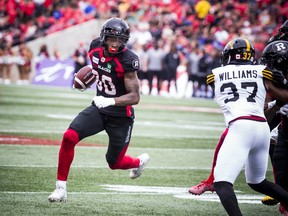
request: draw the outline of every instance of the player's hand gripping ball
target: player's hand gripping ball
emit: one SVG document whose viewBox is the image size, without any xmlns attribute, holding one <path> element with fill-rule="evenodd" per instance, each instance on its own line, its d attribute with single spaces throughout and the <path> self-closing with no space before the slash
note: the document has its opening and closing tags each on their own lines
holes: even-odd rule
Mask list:
<svg viewBox="0 0 288 216">
<path fill-rule="evenodd" d="M 92 85 L 96 80 L 96 76 L 93 72 L 92 66 L 88 65 L 83 67 L 74 75 L 73 89 L 77 89 L 81 91 L 84 91 Z"/>
</svg>

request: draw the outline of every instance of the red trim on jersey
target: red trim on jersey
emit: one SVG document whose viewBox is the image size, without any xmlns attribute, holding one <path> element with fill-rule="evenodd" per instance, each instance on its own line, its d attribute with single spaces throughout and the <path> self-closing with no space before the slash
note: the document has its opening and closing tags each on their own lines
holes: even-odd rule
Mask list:
<svg viewBox="0 0 288 216">
<path fill-rule="evenodd" d="M 100 51 L 104 49 L 101 47 L 97 47 L 95 48 L 91 50 L 90 50 L 88 54 L 91 61 L 92 62 L 93 62 L 92 59 L 93 55 L 92 55 L 95 51 L 99 51 L 99 53 L 99 57 L 102 52 L 100 52 Z"/>
<path fill-rule="evenodd" d="M 124 70 L 121 63 L 120 62 L 118 58 L 114 58 L 115 64 L 116 62 L 117 68 L 116 69 L 118 78 L 123 78 L 124 76 Z"/>
<path fill-rule="evenodd" d="M 262 117 L 258 116 L 241 116 L 239 117 L 238 117 L 230 121 L 229 124 L 235 121 L 243 119 L 248 120 L 258 121 L 262 122 L 266 122 L 266 119 Z"/>
</svg>

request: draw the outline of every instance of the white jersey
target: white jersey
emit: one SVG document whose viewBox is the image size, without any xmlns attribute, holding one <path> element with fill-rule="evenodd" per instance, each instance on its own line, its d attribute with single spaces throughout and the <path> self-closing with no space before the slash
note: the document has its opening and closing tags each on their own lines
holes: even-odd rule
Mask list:
<svg viewBox="0 0 288 216">
<path fill-rule="evenodd" d="M 270 138 L 270 130 L 268 125 L 265 121 L 264 110 L 264 106 L 266 94 L 266 90 L 264 84 L 264 79 L 272 80 L 273 76 L 271 71 L 265 69 L 265 66 L 259 65 L 226 65 L 226 66 L 213 69 L 212 74 L 207 77 L 207 83 L 210 84 L 214 83 L 215 100 L 219 104 L 224 115 L 226 124 L 229 128 L 226 134 L 222 136 L 221 147 L 218 153 L 216 164 L 214 171 L 214 182 L 218 182 L 225 181 L 233 184 L 245 164 L 245 170 L 246 182 L 252 184 L 257 184 L 264 181 L 267 167 Z M 258 116 L 258 118 L 251 116 Z"/>
<path fill-rule="evenodd" d="M 264 113 L 264 106 L 266 94 L 266 90 L 264 85 L 263 76 L 263 71 L 266 67 L 262 65 L 227 65 L 225 66 L 216 68 L 212 70 L 214 76 L 215 96 L 215 100 L 219 105 L 224 114 L 225 120 L 226 125 L 229 125 L 229 122 L 239 117 L 246 116 L 257 116 L 265 118 Z"/>
</svg>

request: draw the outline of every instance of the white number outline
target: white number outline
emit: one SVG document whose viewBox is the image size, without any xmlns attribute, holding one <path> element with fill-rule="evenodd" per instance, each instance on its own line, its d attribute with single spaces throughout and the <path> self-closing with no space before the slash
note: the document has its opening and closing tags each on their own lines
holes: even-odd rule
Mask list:
<svg viewBox="0 0 288 216">
<path fill-rule="evenodd" d="M 96 77 L 97 82 L 96 80 L 97 89 L 100 91 L 102 91 L 104 87 L 104 92 L 109 95 L 113 95 L 112 96 L 116 95 L 116 88 L 113 82 L 112 83 L 112 78 L 108 76 L 104 75 L 101 76 L 101 81 L 100 78 L 99 74 L 95 69 L 93 73 L 97 76 Z"/>
</svg>

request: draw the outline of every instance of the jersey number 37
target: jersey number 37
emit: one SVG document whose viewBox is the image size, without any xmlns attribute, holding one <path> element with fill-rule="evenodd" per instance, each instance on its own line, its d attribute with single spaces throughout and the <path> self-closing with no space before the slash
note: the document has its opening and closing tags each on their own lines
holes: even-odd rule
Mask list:
<svg viewBox="0 0 288 216">
<path fill-rule="evenodd" d="M 224 103 L 233 102 L 237 101 L 239 98 L 239 94 L 237 88 L 235 84 L 231 82 L 227 83 L 225 83 L 221 86 L 220 91 L 222 94 L 227 88 L 231 90 L 228 94 L 231 94 L 231 97 L 224 100 Z M 249 92 L 249 96 L 245 99 L 247 99 L 247 102 L 256 102 L 254 98 L 255 98 L 258 88 L 257 83 L 255 82 L 242 82 L 241 84 L 241 88 L 243 89 L 247 89 L 247 93 L 248 92 L 248 88 L 252 88 L 252 90 L 253 91 Z"/>
</svg>

